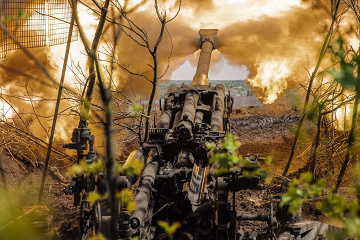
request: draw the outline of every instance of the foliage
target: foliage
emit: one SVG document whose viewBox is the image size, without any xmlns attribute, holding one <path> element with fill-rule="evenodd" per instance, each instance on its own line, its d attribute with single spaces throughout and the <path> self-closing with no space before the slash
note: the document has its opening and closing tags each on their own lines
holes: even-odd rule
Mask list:
<svg viewBox="0 0 360 240">
<path fill-rule="evenodd" d="M 84 161 L 81 161 L 77 164 L 75 164 L 71 166 L 67 169 L 67 174 L 71 176 L 73 175 L 77 176 L 82 174 L 86 174 L 88 175 L 92 174 L 96 174 L 104 171 L 105 167 L 104 164 L 101 159 L 96 159 L 96 160 L 89 164 Z"/>
<path fill-rule="evenodd" d="M 91 207 L 98 201 L 100 200 L 104 200 L 108 198 L 109 197 L 107 193 L 104 195 L 103 196 L 99 194 L 95 191 L 94 191 L 87 193 L 87 200 L 89 203 Z"/>
<path fill-rule="evenodd" d="M 343 225 L 344 229 L 343 235 L 359 238 L 360 236 L 360 220 L 359 213 L 360 209 L 358 196 L 360 196 L 360 164 L 355 164 L 353 171 L 355 178 L 351 187 L 350 186 L 351 193 L 355 194 L 356 198 L 349 203 L 342 193 L 342 195 L 335 193 L 330 194 L 326 199 L 318 204 L 318 208 L 326 215 L 330 217 L 335 221 L 339 222 Z M 343 236 L 335 236 L 335 239 L 343 239 Z"/>
<path fill-rule="evenodd" d="M 223 80 L 215 81 L 217 80 L 211 81 L 213 86 L 220 84 L 224 85 L 227 91 L 229 91 L 232 96 L 236 95 L 247 96 L 250 94 L 250 90 L 248 86 L 246 85 L 246 81 L 244 80 Z M 171 81 L 161 82 L 159 84 L 160 94 L 160 98 L 164 98 L 167 92 L 169 86 L 173 84 L 180 86 L 184 84 L 187 85 L 191 85 L 192 80 L 169 80 Z"/>
<path fill-rule="evenodd" d="M 17 14 L 16 15 L 8 16 L 2 16 L 1 18 L 1 22 L 7 22 L 21 20 L 26 20 L 30 15 L 30 14 L 21 9 L 17 12 Z"/>
<path fill-rule="evenodd" d="M 354 89 L 357 83 L 357 80 L 354 74 L 355 72 L 356 65 L 359 60 L 359 57 L 351 51 L 348 51 L 343 48 L 343 41 L 341 37 L 339 37 L 335 43 L 331 46 L 329 48 L 332 54 L 335 58 L 335 61 L 339 61 L 339 71 L 334 68 L 328 71 L 333 77 L 335 81 L 339 82 L 344 89 Z"/>
<path fill-rule="evenodd" d="M 303 200 L 304 200 L 318 196 L 320 196 L 323 194 L 326 182 L 326 179 L 321 179 L 317 182 L 311 185 L 312 179 L 312 175 L 309 171 L 301 174 L 299 178 L 295 178 L 289 183 L 288 188 L 288 192 L 281 196 L 282 202 L 281 200 L 280 206 L 289 205 L 289 213 L 295 214 L 299 213 Z"/>
<path fill-rule="evenodd" d="M 91 240 L 105 240 L 106 238 L 100 233 L 96 234 L 94 234 L 87 239 Z"/>
<path fill-rule="evenodd" d="M 37 195 L 38 189 L 32 183 L 32 181 L 37 181 L 40 179 L 34 174 L 27 176 L 31 182 L 23 181 L 9 189 L 2 183 L 0 190 L 0 206 L 1 204 L 0 213 L 0 239 L 24 239 L 31 240 L 44 239 L 44 232 L 34 227 L 34 222 L 46 222 L 46 217 L 50 215 L 51 213 L 45 205 L 37 205 Z M 55 231 L 52 228 L 47 230 L 46 239 L 53 239 Z"/>
<path fill-rule="evenodd" d="M 123 175 L 132 176 L 140 173 L 144 166 L 144 162 L 143 164 L 139 159 L 129 158 L 131 159 L 128 159 L 125 165 L 117 164 L 116 165 L 116 172 L 118 173 L 122 173 Z"/>
<path fill-rule="evenodd" d="M 135 118 L 139 115 L 144 111 L 144 106 L 140 104 L 134 103 L 130 106 L 129 110 L 129 114 L 131 118 Z"/>
<path fill-rule="evenodd" d="M 88 120 L 90 119 L 89 110 L 90 112 L 91 102 L 86 98 L 85 98 L 81 100 L 80 117 L 81 120 Z"/>
<path fill-rule="evenodd" d="M 132 212 L 136 210 L 137 209 L 135 201 L 132 200 L 132 191 L 128 189 L 123 189 L 122 191 L 117 193 L 116 195 L 117 199 L 121 199 L 122 205 L 122 207 L 124 207 L 130 212 Z"/>
<path fill-rule="evenodd" d="M 215 174 L 219 175 L 221 174 L 229 171 L 229 169 L 243 162 L 243 160 L 241 156 L 237 155 L 237 150 L 240 146 L 241 144 L 240 142 L 236 140 L 236 136 L 232 136 L 231 134 L 227 133 L 225 137 L 221 143 L 217 144 L 212 142 L 213 143 L 207 142 L 206 144 L 207 148 L 212 150 L 214 152 L 210 159 L 211 162 L 213 163 L 217 162 L 220 166 L 215 170 Z"/>
<path fill-rule="evenodd" d="M 236 136 L 232 136 L 230 133 L 226 133 L 225 138 L 220 143 L 208 142 L 206 143 L 206 147 L 211 150 L 210 162 L 217 166 L 215 170 L 215 175 L 220 175 L 229 172 L 230 169 L 239 167 L 242 168 L 241 173 L 244 177 L 251 178 L 257 176 L 261 176 L 262 179 L 267 182 L 271 181 L 271 173 L 260 168 L 257 162 L 255 163 L 250 162 L 248 157 L 244 158 L 236 153 L 241 145 Z M 271 171 L 271 167 L 272 157 L 265 157 L 265 163 Z"/>
<path fill-rule="evenodd" d="M 86 163 L 85 161 L 81 161 L 77 164 L 75 164 L 71 166 L 67 169 L 67 175 L 74 176 L 78 176 L 82 174 L 90 175 L 93 174 L 97 174 L 105 171 L 105 166 L 103 162 L 99 157 L 98 159 L 97 159 L 91 163 Z M 124 175 L 131 176 L 132 176 L 139 173 L 143 167 L 145 165 L 138 159 L 130 159 L 125 165 L 117 163 L 115 167 L 116 169 L 116 173 L 120 173 Z"/>
<path fill-rule="evenodd" d="M 104 172 L 105 166 L 101 159 L 98 159 L 89 164 L 84 161 L 80 161 L 79 164 L 75 164 L 68 168 L 67 173 L 69 175 L 73 175 L 78 176 L 82 174 L 88 175 L 95 175 Z M 120 173 L 127 176 L 132 176 L 139 173 L 143 167 L 143 163 L 136 159 L 131 159 L 124 165 L 116 163 L 116 173 Z M 131 190 L 125 189 L 116 194 L 116 198 L 120 200 L 125 208 L 126 207 L 129 212 L 136 210 L 136 205 L 134 201 L 132 201 L 132 194 Z M 87 201 L 89 202 L 90 206 L 94 205 L 96 201 L 102 200 L 106 200 L 109 196 L 108 194 L 102 195 L 94 191 L 87 194 Z"/>
<path fill-rule="evenodd" d="M 359 198 L 357 197 L 352 201 L 348 202 L 345 196 L 335 193 L 330 192 L 317 206 L 319 210 L 327 216 L 330 217 L 339 224 L 343 226 L 342 232 L 333 235 L 333 239 L 344 239 L 344 236 L 360 238 L 360 220 L 359 213 L 360 209 Z M 282 195 L 282 201 L 279 206 L 289 205 L 289 213 L 295 214 L 298 213 L 304 200 L 317 196 L 323 195 L 326 182 L 326 180 L 322 179 L 317 182 L 312 184 L 312 175 L 308 172 L 299 175 L 301 176 L 292 180 L 289 184 L 289 188 L 286 194 Z M 360 196 L 360 164 L 356 164 L 354 167 L 355 180 L 351 187 L 352 194 L 355 194 L 355 196 Z"/>
<path fill-rule="evenodd" d="M 121 204 L 122 202 L 122 207 L 126 208 L 129 212 L 132 212 L 136 210 L 137 209 L 135 201 L 132 200 L 132 191 L 128 189 L 124 189 L 120 192 L 117 192 L 116 197 L 116 199 L 120 200 Z M 87 201 L 89 202 L 90 206 L 92 206 L 98 201 L 102 200 L 106 200 L 109 196 L 107 193 L 104 195 L 103 196 L 94 191 L 87 193 Z"/>
<path fill-rule="evenodd" d="M 158 223 L 159 226 L 168 234 L 169 238 L 169 239 L 173 239 L 173 237 L 177 229 L 180 228 L 181 224 L 178 222 L 176 222 L 170 225 L 168 222 L 159 220 Z"/>
</svg>

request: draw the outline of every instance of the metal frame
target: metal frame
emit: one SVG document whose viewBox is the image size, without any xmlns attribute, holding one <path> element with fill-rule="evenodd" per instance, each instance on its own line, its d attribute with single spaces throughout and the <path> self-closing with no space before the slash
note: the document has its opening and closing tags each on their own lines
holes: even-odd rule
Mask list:
<svg viewBox="0 0 360 240">
<path fill-rule="evenodd" d="M 21 45 L 27 48 L 34 48 L 57 45 L 62 44 L 67 42 L 67 38 L 71 16 L 71 8 L 67 0 L 30 0 L 0 0 L 0 19 L 3 25 L 14 35 Z M 13 42 L 3 31 L 0 31 L 0 59 L 4 58 L 9 51 L 19 49 L 18 45 Z M 77 28 L 73 30 L 72 41 L 76 41 L 78 38 Z"/>
</svg>

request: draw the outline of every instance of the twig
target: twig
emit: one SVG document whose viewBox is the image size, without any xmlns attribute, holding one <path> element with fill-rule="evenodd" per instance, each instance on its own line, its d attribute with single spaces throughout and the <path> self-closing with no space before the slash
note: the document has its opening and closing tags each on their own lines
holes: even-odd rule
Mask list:
<svg viewBox="0 0 360 240">
<path fill-rule="evenodd" d="M 29 133 L 25 132 L 25 131 L 14 126 L 4 121 L 5 120 L 0 119 L 0 123 L 1 122 L 6 125 L 17 130 L 18 131 L 17 134 L 19 134 L 34 142 L 40 146 L 44 148 L 47 148 L 48 144 L 49 143 L 47 143 L 41 139 Z M 76 162 L 76 159 L 58 150 L 53 146 L 52 147 L 52 151 L 74 162 Z M 46 145 L 46 146 L 41 145 L 43 144 L 38 143 L 40 142 Z"/>
</svg>

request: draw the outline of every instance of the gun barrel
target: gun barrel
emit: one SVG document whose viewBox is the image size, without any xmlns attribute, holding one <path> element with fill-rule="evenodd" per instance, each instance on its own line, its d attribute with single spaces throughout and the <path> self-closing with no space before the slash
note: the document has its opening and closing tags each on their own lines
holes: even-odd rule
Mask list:
<svg viewBox="0 0 360 240">
<path fill-rule="evenodd" d="M 151 202 L 152 192 L 153 186 L 155 181 L 156 175 L 159 165 L 159 161 L 152 161 L 155 154 L 155 150 L 151 150 L 149 153 L 146 166 L 144 168 L 142 175 L 142 180 L 138 188 L 138 192 L 136 195 L 135 200 L 137 208 L 134 212 L 131 219 L 131 225 L 132 229 L 136 229 L 143 224 L 146 217 L 149 211 L 149 203 Z"/>
<path fill-rule="evenodd" d="M 208 85 L 209 83 L 208 75 L 210 64 L 212 51 L 215 49 L 215 38 L 218 31 L 217 29 L 201 29 L 199 32 L 201 39 L 201 51 L 195 76 L 193 78 L 192 85 Z"/>
</svg>

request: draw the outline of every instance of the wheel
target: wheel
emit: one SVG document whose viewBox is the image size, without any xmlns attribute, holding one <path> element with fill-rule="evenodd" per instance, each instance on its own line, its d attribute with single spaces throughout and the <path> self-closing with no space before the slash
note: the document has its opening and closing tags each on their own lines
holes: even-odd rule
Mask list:
<svg viewBox="0 0 360 240">
<path fill-rule="evenodd" d="M 92 228 L 94 233 L 101 233 L 105 238 L 109 238 L 110 229 L 110 225 L 111 215 L 108 213 L 107 215 L 107 201 L 105 201 L 97 200 L 93 206 L 92 211 L 93 211 L 92 216 Z"/>
<path fill-rule="evenodd" d="M 83 234 L 87 232 L 88 226 L 88 221 L 90 217 L 89 213 L 90 213 L 91 210 L 90 210 L 88 201 L 86 199 L 86 194 L 83 194 L 81 198 L 80 204 L 79 219 L 80 233 Z"/>
<path fill-rule="evenodd" d="M 93 207 L 93 229 L 94 233 L 101 233 L 102 227 L 102 221 L 101 206 L 100 201 L 96 201 Z"/>
</svg>

